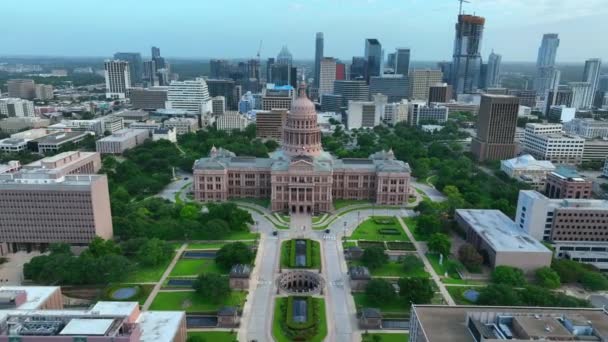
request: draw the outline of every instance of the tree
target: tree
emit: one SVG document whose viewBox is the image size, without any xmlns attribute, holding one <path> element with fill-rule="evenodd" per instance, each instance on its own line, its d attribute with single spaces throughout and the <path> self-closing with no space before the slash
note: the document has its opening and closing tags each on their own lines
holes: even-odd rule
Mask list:
<svg viewBox="0 0 608 342">
<path fill-rule="evenodd" d="M 562 283 L 573 283 L 578 281 L 582 276 L 585 270 L 579 262 L 574 261 L 566 259 L 553 259 L 551 266 L 552 269 L 556 271 L 559 276 Z"/>
<path fill-rule="evenodd" d="M 217 252 L 215 260 L 220 267 L 225 270 L 230 270 L 234 265 L 239 264 L 251 264 L 253 260 L 254 255 L 250 247 L 245 244 L 241 242 L 236 242 L 234 243 L 226 244 Z"/>
<path fill-rule="evenodd" d="M 121 254 L 121 249 L 119 245 L 115 241 L 111 240 L 105 240 L 100 237 L 95 237 L 91 242 L 87 250 L 83 252 L 94 257 L 100 257 L 112 254 L 117 255 Z"/>
<path fill-rule="evenodd" d="M 64 243 L 52 243 L 54 244 L 50 244 L 49 249 L 51 255 L 58 254 L 65 254 L 72 255 L 71 248 L 70 244 Z"/>
<path fill-rule="evenodd" d="M 451 242 L 449 238 L 446 234 L 438 233 L 434 233 L 430 238 L 427 244 L 430 251 L 435 253 L 442 254 L 447 257 L 450 253 L 451 247 Z"/>
<path fill-rule="evenodd" d="M 384 265 L 388 262 L 388 255 L 386 255 L 384 249 L 380 247 L 370 247 L 365 249 L 361 258 L 361 263 L 371 270 L 379 268 Z"/>
<path fill-rule="evenodd" d="M 602 274 L 598 272 L 586 271 L 582 276 L 580 280 L 581 285 L 587 289 L 591 291 L 597 291 L 604 290 L 608 289 L 608 279 Z"/>
<path fill-rule="evenodd" d="M 491 305 L 500 306 L 502 305 L 515 306 L 519 305 L 521 301 L 518 295 L 515 291 L 512 286 L 507 285 L 503 284 L 491 284 L 486 287 L 481 289 L 479 292 L 479 296 L 476 304 L 485 305 Z"/>
<path fill-rule="evenodd" d="M 550 289 L 554 289 L 558 288 L 561 284 L 560 279 L 558 273 L 549 267 L 544 267 L 536 270 L 535 275 L 537 283 L 542 287 Z"/>
<path fill-rule="evenodd" d="M 165 262 L 170 259 L 174 252 L 173 247 L 168 243 L 157 238 L 153 238 L 145 241 L 140 247 L 137 252 L 136 255 L 137 260 L 143 265 L 149 267 L 153 266 L 157 266 Z"/>
<path fill-rule="evenodd" d="M 409 278 L 401 278 L 398 282 L 400 290 L 399 294 L 403 298 L 409 303 L 416 304 L 424 304 L 429 303 L 434 295 L 433 285 L 431 281 L 427 278 L 415 277 Z"/>
<path fill-rule="evenodd" d="M 491 277 L 492 283 L 498 284 L 509 285 L 515 287 L 520 287 L 525 286 L 526 282 L 523 271 L 520 269 L 508 266 L 497 266 L 492 273 Z"/>
<path fill-rule="evenodd" d="M 366 297 L 370 303 L 374 304 L 379 306 L 385 304 L 390 303 L 396 299 L 396 294 L 392 284 L 385 280 L 380 278 L 374 278 L 366 285 L 365 291 Z"/>
<path fill-rule="evenodd" d="M 466 243 L 459 248 L 458 252 L 458 256 L 461 263 L 470 271 L 474 272 L 479 271 L 483 262 L 483 258 L 480 253 L 479 254 L 473 245 Z"/>
<path fill-rule="evenodd" d="M 410 254 L 410 255 L 405 256 L 403 260 L 404 268 L 405 272 L 409 273 L 411 272 L 415 272 L 419 270 L 424 268 L 424 264 L 419 258 L 414 255 Z"/>
<path fill-rule="evenodd" d="M 227 222 L 221 219 L 212 219 L 205 224 L 202 233 L 207 238 L 211 240 L 216 240 L 224 237 L 230 233 L 230 228 Z"/>
<path fill-rule="evenodd" d="M 228 278 L 220 275 L 214 274 L 201 274 L 196 280 L 193 285 L 196 292 L 204 298 L 208 299 L 215 303 L 221 303 L 224 299 L 230 295 L 231 291 Z"/>
<path fill-rule="evenodd" d="M 428 215 L 424 214 L 419 216 L 417 220 L 417 229 L 422 235 L 429 236 L 433 234 L 438 233 L 442 231 L 441 220 L 435 215 Z"/>
</svg>

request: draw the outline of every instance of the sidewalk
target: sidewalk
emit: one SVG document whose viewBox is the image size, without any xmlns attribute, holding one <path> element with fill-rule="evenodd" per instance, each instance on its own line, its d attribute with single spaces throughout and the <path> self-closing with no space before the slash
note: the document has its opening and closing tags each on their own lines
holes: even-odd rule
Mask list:
<svg viewBox="0 0 608 342">
<path fill-rule="evenodd" d="M 183 244 L 176 252 L 176 254 L 173 259 L 169 265 L 166 269 L 161 278 L 156 284 L 146 300 L 142 307 L 142 311 L 146 311 L 151 305 L 153 301 L 157 295 L 165 281 L 169 276 L 176 264 L 178 262 L 187 246 L 187 244 Z"/>
</svg>

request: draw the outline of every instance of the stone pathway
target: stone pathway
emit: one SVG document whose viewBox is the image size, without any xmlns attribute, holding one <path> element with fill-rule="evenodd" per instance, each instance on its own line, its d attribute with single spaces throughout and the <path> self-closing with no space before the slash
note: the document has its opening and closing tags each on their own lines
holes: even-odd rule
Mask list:
<svg viewBox="0 0 608 342">
<path fill-rule="evenodd" d="M 142 307 L 142 311 L 148 310 L 152 303 L 155 298 L 162 287 L 165 281 L 169 276 L 178 261 L 181 257 L 181 255 L 187 247 L 187 244 L 183 244 L 176 252 L 176 254 L 173 259 L 169 265 L 166 269 L 161 278 L 156 284 L 149 295 Z"/>
<path fill-rule="evenodd" d="M 452 306 L 457 305 L 447 290 L 445 284 L 442 283 L 440 278 L 437 274 L 433 268 L 426 255 L 427 247 L 425 243 L 420 242 L 416 241 L 413 235 L 407 227 L 403 221 L 401 217 L 397 217 L 398 221 L 408 237 L 415 246 L 420 259 L 422 260 L 425 266 L 431 277 L 436 284 L 442 296 L 447 304 Z"/>
</svg>

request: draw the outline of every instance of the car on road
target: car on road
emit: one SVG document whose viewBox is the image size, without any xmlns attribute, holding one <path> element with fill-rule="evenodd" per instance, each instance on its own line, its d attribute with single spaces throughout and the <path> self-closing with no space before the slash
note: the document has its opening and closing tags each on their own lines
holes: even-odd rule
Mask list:
<svg viewBox="0 0 608 342">
<path fill-rule="evenodd" d="M 326 229 L 325 232 L 327 234 L 331 233 L 330 232 L 330 229 Z"/>
<path fill-rule="evenodd" d="M 277 232 L 276 230 L 272 232 L 273 237 L 274 236 L 277 236 L 278 234 L 278 230 Z"/>
</svg>

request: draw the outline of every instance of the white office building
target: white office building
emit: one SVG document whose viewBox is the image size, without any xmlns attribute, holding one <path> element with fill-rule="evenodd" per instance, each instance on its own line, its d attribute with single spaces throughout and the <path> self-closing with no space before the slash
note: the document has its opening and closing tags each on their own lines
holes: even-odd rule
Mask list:
<svg viewBox="0 0 608 342">
<path fill-rule="evenodd" d="M 197 120 L 192 118 L 170 118 L 170 119 L 163 121 L 163 127 L 168 128 L 175 128 L 177 135 L 181 135 L 198 131 L 199 127 Z"/>
<path fill-rule="evenodd" d="M 175 143 L 177 142 L 177 137 L 176 130 L 173 128 L 156 128 L 152 133 L 152 137 L 153 141 L 166 140 Z"/>
<path fill-rule="evenodd" d="M 547 113 L 549 120 L 558 121 L 562 123 L 569 122 L 575 118 L 576 112 L 576 108 L 570 107 L 564 105 L 559 106 L 551 106 L 548 113 Z"/>
<path fill-rule="evenodd" d="M 129 64 L 127 61 L 115 60 L 107 60 L 104 64 L 105 72 L 106 94 L 106 98 L 115 99 L 123 99 L 127 97 L 128 90 L 131 86 L 131 77 L 129 69 Z"/>
<path fill-rule="evenodd" d="M 4 98 L 0 100 L 0 115 L 8 117 L 35 117 L 35 112 L 33 102 L 31 101 L 18 98 Z"/>
<path fill-rule="evenodd" d="M 216 120 L 216 126 L 218 130 L 227 131 L 229 132 L 233 130 L 237 130 L 241 131 L 245 129 L 249 125 L 249 121 L 246 116 L 235 111 L 228 111 L 222 115 L 218 116 Z"/>
<path fill-rule="evenodd" d="M 578 109 L 587 109 L 592 107 L 594 94 L 592 92 L 593 88 L 591 83 L 587 82 L 569 82 L 568 85 L 572 91 L 572 102 L 571 107 Z"/>
<path fill-rule="evenodd" d="M 408 121 L 409 105 L 408 100 L 402 100 L 401 102 L 391 103 L 386 104 L 384 108 L 384 113 L 383 122 L 394 125 L 400 122 Z"/>
<path fill-rule="evenodd" d="M 524 151 L 541 160 L 548 160 L 554 163 L 579 164 L 582 162 L 585 143 L 585 139 L 577 136 L 560 133 L 540 134 L 530 134 L 526 132 L 524 143 Z"/>
<path fill-rule="evenodd" d="M 532 155 L 527 154 L 511 159 L 501 161 L 501 171 L 505 172 L 509 177 L 528 184 L 535 189 L 541 191 L 545 189 L 547 174 L 554 171 L 556 168 L 550 161 L 542 160 L 536 160 Z"/>
<path fill-rule="evenodd" d="M 434 103 L 427 105 L 426 101 L 421 101 L 413 101 L 409 103 L 408 116 L 408 123 L 413 126 L 418 126 L 425 123 L 442 124 L 447 122 L 448 115 L 449 111 L 448 107 Z"/>
<path fill-rule="evenodd" d="M 168 109 L 177 109 L 186 110 L 191 113 L 196 114 L 204 114 L 212 112 L 211 99 L 208 90 L 207 84 L 203 78 L 198 78 L 194 80 L 178 81 L 172 81 L 168 89 L 167 100 L 165 107 Z"/>
<path fill-rule="evenodd" d="M 577 118 L 579 119 L 574 119 L 569 122 L 564 124 L 564 131 L 570 134 L 575 134 L 587 139 L 603 138 L 608 136 L 608 121 L 602 121 L 591 119 L 585 119 Z"/>
</svg>

